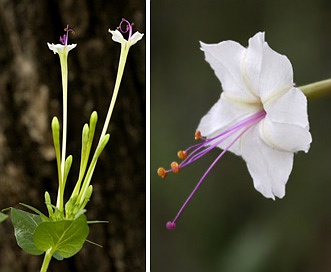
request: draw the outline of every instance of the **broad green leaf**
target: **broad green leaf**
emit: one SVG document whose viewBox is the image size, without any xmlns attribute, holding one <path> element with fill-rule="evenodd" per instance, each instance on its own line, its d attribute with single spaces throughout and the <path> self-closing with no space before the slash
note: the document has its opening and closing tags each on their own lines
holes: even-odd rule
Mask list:
<svg viewBox="0 0 331 272">
<path fill-rule="evenodd" d="M 81 215 L 81 216 L 74 220 L 63 220 L 51 222 L 43 222 L 39 224 L 34 233 L 34 242 L 37 248 L 43 251 L 52 250 L 50 251 L 55 252 L 54 257 L 58 259 L 59 257 L 68 258 L 74 255 L 79 252 L 83 245 L 88 235 L 89 231 L 85 215 Z"/>
<path fill-rule="evenodd" d="M 0 212 L 0 222 L 1 222 L 7 219 L 8 215 L 5 214 Z"/>
<path fill-rule="evenodd" d="M 63 255 L 62 257 L 58 252 L 55 252 L 53 255 L 54 258 L 60 261 L 64 259 Z"/>
<path fill-rule="evenodd" d="M 33 255 L 41 255 L 44 251 L 37 249 L 35 245 L 33 240 L 33 236 L 34 232 L 37 227 L 42 221 L 40 216 L 26 212 L 13 208 L 11 208 L 11 213 L 12 221 L 14 228 L 15 235 L 18 245 L 26 252 Z"/>
<path fill-rule="evenodd" d="M 39 215 L 42 220 L 44 221 L 48 221 L 49 219 L 49 218 L 37 209 L 27 204 L 21 203 L 19 204 L 33 211 L 38 215 Z"/>
</svg>

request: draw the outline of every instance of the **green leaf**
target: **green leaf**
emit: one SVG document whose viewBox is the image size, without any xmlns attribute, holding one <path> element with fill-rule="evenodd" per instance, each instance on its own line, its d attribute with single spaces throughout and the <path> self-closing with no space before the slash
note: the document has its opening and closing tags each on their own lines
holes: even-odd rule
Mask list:
<svg viewBox="0 0 331 272">
<path fill-rule="evenodd" d="M 57 259 L 62 257 L 64 258 L 68 258 L 78 253 L 83 246 L 89 232 L 89 230 L 86 219 L 86 215 L 82 215 L 74 220 L 63 220 L 51 222 L 43 222 L 39 224 L 34 233 L 34 242 L 37 248 L 43 251 L 51 250 L 54 254 L 53 256 Z"/>
<path fill-rule="evenodd" d="M 48 221 L 49 219 L 49 218 L 37 209 L 27 204 L 22 203 L 18 203 L 21 205 L 33 211 L 40 216 L 40 218 L 44 221 Z"/>
<path fill-rule="evenodd" d="M 53 255 L 54 258 L 60 261 L 64 259 L 63 255 L 62 257 L 58 252 L 55 252 Z"/>
<path fill-rule="evenodd" d="M 5 214 L 0 212 L 0 222 L 1 222 L 7 219 L 8 217 L 9 216 Z"/>
<path fill-rule="evenodd" d="M 13 208 L 11 208 L 11 212 L 12 222 L 13 223 L 16 240 L 18 245 L 26 252 L 33 255 L 41 255 L 44 251 L 37 249 L 35 245 L 33 240 L 33 236 L 34 232 L 37 227 L 42 221 L 40 216 L 26 212 Z"/>
</svg>

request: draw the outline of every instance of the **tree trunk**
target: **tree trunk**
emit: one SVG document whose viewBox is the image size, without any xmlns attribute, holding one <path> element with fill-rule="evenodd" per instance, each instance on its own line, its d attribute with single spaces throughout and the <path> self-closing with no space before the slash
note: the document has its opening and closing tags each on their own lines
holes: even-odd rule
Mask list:
<svg viewBox="0 0 331 272">
<path fill-rule="evenodd" d="M 48 190 L 55 205 L 57 190 L 57 172 L 50 125 L 53 116 L 57 116 L 62 124 L 62 95 L 59 57 L 49 50 L 46 43 L 57 43 L 67 23 L 76 33 L 69 36 L 71 43 L 77 43 L 77 47 L 69 53 L 68 137 L 67 154 L 73 154 L 73 165 L 68 178 L 66 192 L 70 194 L 78 176 L 82 126 L 87 122 L 93 110 L 98 112 L 99 120 L 96 133 L 96 140 L 100 134 L 110 101 L 116 75 L 120 49 L 120 44 L 113 42 L 107 28 L 115 29 L 123 16 L 134 24 L 135 30 L 145 33 L 145 0 L 117 0 L 113 1 L 101 0 L 65 0 L 61 1 L 49 0 L 0 0 L 0 121 L 0 209 L 8 207 L 22 208 L 17 204 L 22 202 L 33 206 L 47 214 L 44 202 L 44 192 Z M 87 208 L 87 219 L 92 220 L 109 220 L 108 224 L 90 225 L 90 233 L 88 239 L 103 246 L 102 249 L 86 242 L 81 251 L 74 257 L 60 261 L 52 260 L 49 271 L 144 271 L 145 267 L 145 93 L 145 40 L 143 39 L 130 50 L 119 94 L 109 129 L 110 140 L 98 162 L 92 181 L 94 191 Z M 39 271 L 44 256 L 31 256 L 22 251 L 16 243 L 11 222 L 7 220 L 0 224 L 0 271 Z"/>
</svg>

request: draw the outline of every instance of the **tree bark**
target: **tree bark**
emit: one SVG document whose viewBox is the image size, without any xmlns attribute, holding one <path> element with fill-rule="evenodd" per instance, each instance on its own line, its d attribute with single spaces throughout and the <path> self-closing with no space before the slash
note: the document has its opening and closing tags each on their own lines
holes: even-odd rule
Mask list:
<svg viewBox="0 0 331 272">
<path fill-rule="evenodd" d="M 62 123 L 62 94 L 59 58 L 49 50 L 46 43 L 58 43 L 59 36 L 63 34 L 64 27 L 68 24 L 76 32 L 69 37 L 71 43 L 77 43 L 77 47 L 69 53 L 68 137 L 67 154 L 72 154 L 74 158 L 73 165 L 68 178 L 66 192 L 70 194 L 78 176 L 82 126 L 87 123 L 93 110 L 98 112 L 99 120 L 96 133 L 96 140 L 100 134 L 110 100 L 116 75 L 120 49 L 120 44 L 113 42 L 107 28 L 115 29 L 123 16 L 134 24 L 135 30 L 145 33 L 145 0 L 117 0 L 113 1 L 99 0 L 65 0 L 61 1 L 49 0 L 0 0 L 0 147 L 0 209 L 8 207 L 20 208 L 20 202 L 32 205 L 47 214 L 44 202 L 44 192 L 48 190 L 55 205 L 57 190 L 57 171 L 50 124 L 53 116 L 57 116 Z M 88 239 L 102 245 L 103 249 L 87 243 L 75 257 L 61 261 L 52 260 L 49 271 L 145 271 L 145 94 L 145 39 L 130 48 L 130 50 L 119 94 L 109 129 L 110 140 L 98 162 L 92 181 L 94 191 L 90 202 L 87 206 L 87 219 L 92 220 L 109 220 L 108 224 L 91 225 Z M 43 257 L 28 255 L 17 246 L 11 221 L 7 220 L 0 225 L 0 271 L 36 271 L 40 269 Z"/>
</svg>

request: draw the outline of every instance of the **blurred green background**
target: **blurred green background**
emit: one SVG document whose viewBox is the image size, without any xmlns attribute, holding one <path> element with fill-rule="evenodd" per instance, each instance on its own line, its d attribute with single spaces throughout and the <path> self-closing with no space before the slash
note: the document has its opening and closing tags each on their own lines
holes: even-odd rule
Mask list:
<svg viewBox="0 0 331 272">
<path fill-rule="evenodd" d="M 286 188 L 285 199 L 273 201 L 265 198 L 255 190 L 243 160 L 230 153 L 226 154 L 209 175 L 179 220 L 175 231 L 168 231 L 164 224 L 173 218 L 204 172 L 220 151 L 215 151 L 176 175 L 170 174 L 164 181 L 155 174 L 159 166 L 168 166 L 176 157 L 176 152 L 194 143 L 194 133 L 200 119 L 219 98 L 221 86 L 199 48 L 199 41 L 214 43 L 230 39 L 247 46 L 248 39 L 259 31 L 265 31 L 267 41 L 274 50 L 288 56 L 294 68 L 294 80 L 298 86 L 331 77 L 331 1 L 323 0 L 298 1 L 270 0 L 265 1 L 213 0 L 209 1 L 193 0 L 189 1 L 160 0 L 151 2 L 151 268 L 153 272 L 186 271 L 194 272 L 207 271 L 256 272 L 261 271 L 331 271 L 331 95 L 309 100 L 309 116 L 313 141 L 308 155 L 302 152 L 295 155 L 294 167 Z"/>
</svg>

